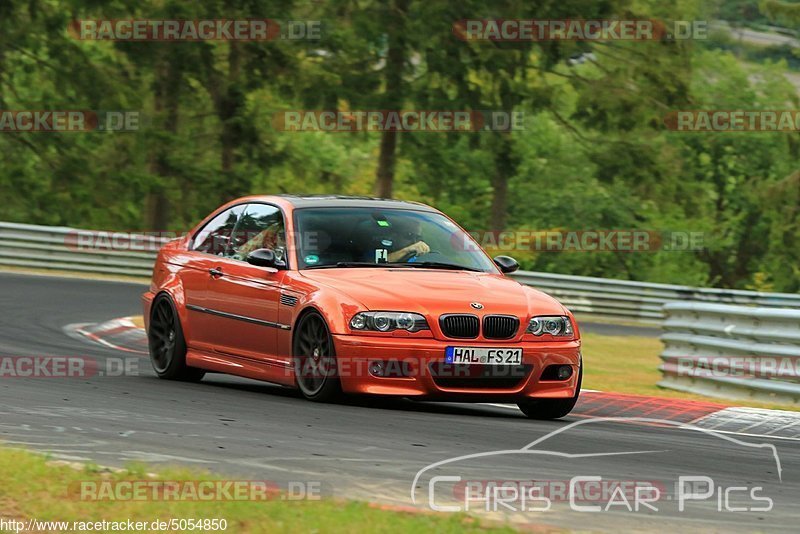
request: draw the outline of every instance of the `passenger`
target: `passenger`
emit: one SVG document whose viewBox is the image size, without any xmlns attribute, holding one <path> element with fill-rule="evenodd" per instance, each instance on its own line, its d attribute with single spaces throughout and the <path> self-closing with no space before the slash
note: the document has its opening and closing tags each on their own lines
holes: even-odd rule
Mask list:
<svg viewBox="0 0 800 534">
<path fill-rule="evenodd" d="M 286 243 L 285 240 L 285 234 L 282 222 L 276 222 L 269 226 L 242 245 L 236 249 L 236 255 L 241 257 L 242 259 L 246 258 L 249 253 L 257 249 L 266 248 L 273 250 L 278 260 L 282 260 L 285 254 Z"/>
</svg>

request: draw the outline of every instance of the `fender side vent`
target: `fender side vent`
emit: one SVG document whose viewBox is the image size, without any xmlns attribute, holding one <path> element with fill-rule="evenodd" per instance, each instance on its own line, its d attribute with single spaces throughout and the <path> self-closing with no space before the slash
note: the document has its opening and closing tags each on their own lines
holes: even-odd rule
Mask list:
<svg viewBox="0 0 800 534">
<path fill-rule="evenodd" d="M 280 303 L 283 305 L 290 306 L 288 307 L 293 307 L 297 304 L 298 300 L 298 298 L 290 295 L 285 294 L 281 294 L 280 299 Z"/>
</svg>

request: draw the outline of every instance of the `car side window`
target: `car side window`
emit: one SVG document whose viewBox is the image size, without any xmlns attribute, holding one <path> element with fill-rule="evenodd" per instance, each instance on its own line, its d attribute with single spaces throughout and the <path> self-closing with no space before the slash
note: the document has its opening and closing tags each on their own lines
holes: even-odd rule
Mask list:
<svg viewBox="0 0 800 534">
<path fill-rule="evenodd" d="M 226 256 L 230 255 L 230 245 L 231 235 L 246 205 L 238 205 L 220 213 L 205 225 L 196 235 L 193 242 L 192 250 L 220 256 Z"/>
<path fill-rule="evenodd" d="M 232 258 L 244 261 L 249 253 L 257 249 L 266 248 L 273 250 L 277 261 L 286 261 L 286 241 L 284 221 L 281 211 L 278 207 L 265 204 L 249 204 L 246 209 L 244 215 L 240 218 L 231 238 L 231 246 L 233 251 Z"/>
</svg>

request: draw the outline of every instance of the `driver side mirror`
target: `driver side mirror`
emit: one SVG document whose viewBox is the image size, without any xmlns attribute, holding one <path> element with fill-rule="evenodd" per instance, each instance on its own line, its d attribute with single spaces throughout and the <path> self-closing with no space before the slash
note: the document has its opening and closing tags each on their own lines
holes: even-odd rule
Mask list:
<svg viewBox="0 0 800 534">
<path fill-rule="evenodd" d="M 250 265 L 280 269 L 284 268 L 286 264 L 282 259 L 278 259 L 275 253 L 272 249 L 264 248 L 251 251 L 247 256 L 246 260 Z"/>
<path fill-rule="evenodd" d="M 500 255 L 493 258 L 494 263 L 499 267 L 502 273 L 506 274 L 514 272 L 518 270 L 519 266 L 518 262 L 516 260 L 509 256 Z"/>
</svg>

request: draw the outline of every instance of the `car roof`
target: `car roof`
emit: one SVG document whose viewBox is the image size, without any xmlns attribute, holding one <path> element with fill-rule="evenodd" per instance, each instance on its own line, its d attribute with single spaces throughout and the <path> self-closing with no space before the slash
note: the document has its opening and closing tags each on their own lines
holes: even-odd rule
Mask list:
<svg viewBox="0 0 800 534">
<path fill-rule="evenodd" d="M 379 198 L 364 196 L 326 195 L 298 195 L 282 194 L 274 196 L 282 199 L 292 205 L 295 209 L 299 209 L 317 207 L 360 207 L 384 209 L 400 209 L 437 212 L 438 211 L 429 206 L 418 202 Z"/>
</svg>

